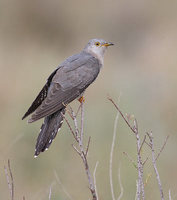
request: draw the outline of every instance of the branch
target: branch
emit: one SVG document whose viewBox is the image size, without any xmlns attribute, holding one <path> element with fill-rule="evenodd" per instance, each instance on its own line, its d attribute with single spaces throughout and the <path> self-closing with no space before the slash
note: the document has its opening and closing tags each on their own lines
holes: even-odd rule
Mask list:
<svg viewBox="0 0 177 200">
<path fill-rule="evenodd" d="M 96 182 L 96 173 L 97 167 L 99 163 L 97 160 L 93 174 L 94 184 L 96 194 L 97 198 L 97 200 L 99 199 L 98 196 Z"/>
<path fill-rule="evenodd" d="M 164 148 L 166 145 L 167 141 L 169 137 L 169 136 L 168 134 L 164 142 L 164 143 L 161 148 L 155 160 L 156 162 L 159 157 L 161 153 L 164 149 Z"/>
<path fill-rule="evenodd" d="M 123 191 L 123 187 L 121 181 L 120 171 L 120 167 L 119 166 L 118 174 L 118 178 L 121 191 L 119 196 L 117 200 L 120 200 L 122 198 L 124 190 Z"/>
<path fill-rule="evenodd" d="M 154 169 L 156 176 L 156 180 L 157 178 L 160 193 L 161 199 L 162 200 L 164 200 L 164 196 L 162 187 L 159 174 L 157 169 L 156 162 L 155 154 L 154 145 L 153 139 L 152 132 L 149 134 L 148 132 L 147 134 L 149 138 L 150 142 L 151 149 L 152 155 L 152 161 Z"/>
<path fill-rule="evenodd" d="M 109 170 L 110 182 L 111 192 L 112 196 L 112 200 L 115 200 L 115 197 L 113 185 L 113 176 L 112 169 L 113 155 L 115 143 L 116 135 L 117 125 L 119 117 L 119 113 L 117 113 L 114 124 L 113 138 L 112 141 L 110 156 Z"/>
<path fill-rule="evenodd" d="M 89 184 L 89 188 L 91 192 L 93 200 L 98 200 L 97 194 L 95 188 L 91 175 L 87 159 L 87 156 L 89 148 L 90 138 L 89 140 L 86 149 L 86 151 L 84 151 L 83 138 L 84 140 L 84 103 L 82 100 L 81 104 L 78 109 L 77 113 L 77 115 L 80 109 L 81 111 L 81 125 L 80 132 L 78 128 L 78 124 L 77 120 L 76 115 L 72 109 L 70 107 L 71 111 L 71 117 L 74 123 L 74 128 L 75 130 L 73 132 L 71 126 L 68 121 L 66 121 L 68 126 L 75 140 L 78 145 L 78 148 L 73 145 L 73 147 L 76 151 L 77 153 L 81 158 L 85 167 L 85 169 L 87 177 Z M 64 119 L 66 120 L 66 118 Z"/>
<path fill-rule="evenodd" d="M 10 164 L 10 160 L 8 160 L 8 170 L 5 165 L 4 167 L 5 173 L 8 185 L 11 197 L 11 200 L 14 200 L 14 182 L 12 173 Z M 9 179 L 8 171 L 9 170 L 10 177 Z"/>
<path fill-rule="evenodd" d="M 134 119 L 134 123 L 133 128 L 131 125 L 119 108 L 117 104 L 114 102 L 112 98 L 108 97 L 108 100 L 112 101 L 111 102 L 118 111 L 128 126 L 135 135 L 136 139 L 137 149 L 137 160 L 138 174 L 138 178 L 137 195 L 137 199 L 140 200 L 142 196 L 142 200 L 144 200 L 145 196 L 144 190 L 143 175 L 143 167 L 140 151 L 142 147 L 143 143 L 144 145 L 145 140 L 144 139 L 141 146 L 141 142 L 138 129 L 138 124 L 136 119 Z"/>
</svg>

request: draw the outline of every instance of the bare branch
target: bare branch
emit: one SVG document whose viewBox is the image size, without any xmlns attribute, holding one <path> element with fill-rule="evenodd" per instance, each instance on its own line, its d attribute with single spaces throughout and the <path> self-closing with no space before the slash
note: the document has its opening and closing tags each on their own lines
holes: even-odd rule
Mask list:
<svg viewBox="0 0 177 200">
<path fill-rule="evenodd" d="M 81 122 L 80 135 L 80 141 L 83 145 L 83 141 L 84 127 L 84 103 L 82 100 L 81 105 Z"/>
<path fill-rule="evenodd" d="M 5 165 L 4 167 L 5 173 L 8 185 L 9 191 L 10 191 L 11 199 L 12 200 L 14 200 L 14 182 L 12 173 L 10 164 L 10 160 L 8 160 L 8 171 L 7 169 Z M 8 173 L 8 172 L 9 169 L 10 179 Z"/>
<path fill-rule="evenodd" d="M 88 141 L 88 142 L 85 154 L 86 158 L 88 153 L 88 152 L 91 139 L 90 135 Z"/>
<path fill-rule="evenodd" d="M 128 160 L 132 162 L 133 166 L 137 169 L 138 169 L 137 166 L 137 165 L 133 159 L 131 158 L 127 152 L 123 152 L 124 155 L 128 157 L 126 158 L 130 159 Z"/>
<path fill-rule="evenodd" d="M 49 200 L 51 200 L 52 189 L 52 185 L 51 184 L 49 191 Z"/>
<path fill-rule="evenodd" d="M 139 151 L 140 154 L 141 152 L 141 150 L 144 144 L 146 139 L 146 135 L 145 135 L 141 145 Z"/>
<path fill-rule="evenodd" d="M 93 174 L 94 183 L 95 191 L 97 198 L 97 200 L 99 200 L 97 191 L 96 180 L 96 173 L 97 167 L 99 163 L 97 160 Z"/>
<path fill-rule="evenodd" d="M 169 136 L 168 134 L 164 142 L 164 143 L 161 148 L 155 160 L 156 162 L 159 157 L 161 153 L 164 149 L 164 148 L 166 145 L 168 138 L 169 140 Z"/>
<path fill-rule="evenodd" d="M 76 141 L 78 141 L 78 139 L 76 135 L 75 134 L 75 133 L 72 128 L 70 124 L 69 123 L 69 122 L 63 114 L 63 116 L 72 134 Z"/>
<path fill-rule="evenodd" d="M 118 111 L 128 126 L 135 134 L 135 131 L 126 118 L 120 110 L 119 108 L 115 103 L 112 98 L 108 97 L 108 101 L 109 99 Z"/>
<path fill-rule="evenodd" d="M 118 179 L 120 187 L 120 189 L 121 191 L 119 196 L 117 200 L 121 200 L 122 196 L 123 196 L 123 192 L 124 192 L 121 180 L 120 172 L 120 168 L 119 166 L 118 175 Z"/>
<path fill-rule="evenodd" d="M 172 200 L 171 195 L 171 190 L 169 188 L 169 200 Z"/>
<path fill-rule="evenodd" d="M 78 124 L 76 117 L 76 116 L 73 110 L 72 109 L 71 113 L 73 117 L 74 125 L 75 130 L 72 132 L 72 128 L 70 128 L 70 132 L 71 130 L 72 134 L 78 145 L 78 148 L 77 148 L 73 145 L 72 145 L 75 150 L 81 158 L 84 164 L 86 173 L 88 180 L 89 184 L 89 188 L 91 192 L 93 200 L 97 200 L 98 199 L 97 196 L 93 182 L 89 168 L 88 162 L 87 160 L 87 156 L 89 148 L 89 144 L 90 142 L 89 140 L 86 148 L 86 152 L 84 152 L 83 138 L 84 136 L 84 104 L 82 100 L 80 107 L 82 108 L 77 110 L 81 110 L 81 124 L 80 133 L 79 135 Z M 71 127 L 68 121 L 67 125 L 70 127 Z M 74 132 L 74 134 L 72 133 Z"/>
<path fill-rule="evenodd" d="M 110 180 L 110 184 L 111 190 L 112 200 L 115 200 L 115 197 L 113 185 L 113 176 L 112 169 L 113 155 L 115 143 L 116 135 L 117 126 L 119 117 L 119 113 L 117 113 L 114 124 L 113 138 L 112 141 L 110 156 L 109 171 Z"/>
<path fill-rule="evenodd" d="M 76 152 L 80 155 L 81 155 L 81 153 L 74 145 L 73 143 L 72 146 Z"/>
<path fill-rule="evenodd" d="M 148 156 L 142 164 L 144 166 L 148 159 L 149 159 Z"/>
<path fill-rule="evenodd" d="M 140 153 L 141 143 L 139 134 L 138 129 L 138 124 L 136 118 L 134 119 L 134 123 L 133 127 L 131 126 L 129 122 L 116 104 L 113 100 L 112 98 L 108 97 L 108 100 L 110 100 L 114 106 L 118 111 L 128 126 L 135 135 L 136 136 L 137 150 L 137 160 L 138 176 L 138 185 L 137 190 L 138 188 L 137 193 L 137 199 L 140 200 L 142 196 L 142 200 L 144 200 L 145 196 L 144 191 L 143 174 L 143 168 L 142 161 Z"/>
<path fill-rule="evenodd" d="M 140 190 L 139 187 L 138 180 L 136 180 L 136 189 L 135 200 L 137 200 L 138 192 Z"/>
<path fill-rule="evenodd" d="M 153 140 L 152 131 L 151 133 L 147 133 L 148 137 L 149 137 L 151 149 L 152 155 L 152 161 L 154 169 L 156 176 L 156 178 L 158 183 L 161 199 L 162 200 L 164 200 L 164 196 L 162 187 L 159 174 L 157 168 L 156 164 L 155 153 Z"/>
</svg>

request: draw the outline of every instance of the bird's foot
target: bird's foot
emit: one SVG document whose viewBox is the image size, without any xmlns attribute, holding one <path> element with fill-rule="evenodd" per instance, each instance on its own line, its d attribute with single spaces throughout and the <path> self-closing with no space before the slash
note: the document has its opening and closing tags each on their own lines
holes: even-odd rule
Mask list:
<svg viewBox="0 0 177 200">
<path fill-rule="evenodd" d="M 81 103 L 84 103 L 85 101 L 85 100 L 84 96 L 82 96 L 77 100 Z"/>
</svg>

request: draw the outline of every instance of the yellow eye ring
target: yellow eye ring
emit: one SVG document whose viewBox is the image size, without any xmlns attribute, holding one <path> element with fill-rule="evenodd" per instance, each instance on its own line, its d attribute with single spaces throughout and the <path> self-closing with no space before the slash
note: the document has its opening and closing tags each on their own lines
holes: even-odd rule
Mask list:
<svg viewBox="0 0 177 200">
<path fill-rule="evenodd" d="M 95 43 L 96 46 L 100 46 L 100 43 L 98 42 Z"/>
</svg>

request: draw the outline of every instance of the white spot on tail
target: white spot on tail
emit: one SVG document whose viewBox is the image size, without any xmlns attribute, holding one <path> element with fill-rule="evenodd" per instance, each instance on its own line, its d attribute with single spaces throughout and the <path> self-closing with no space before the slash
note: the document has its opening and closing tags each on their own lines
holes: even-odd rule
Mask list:
<svg viewBox="0 0 177 200">
<path fill-rule="evenodd" d="M 37 158 L 39 156 L 35 155 L 34 158 Z"/>
</svg>

